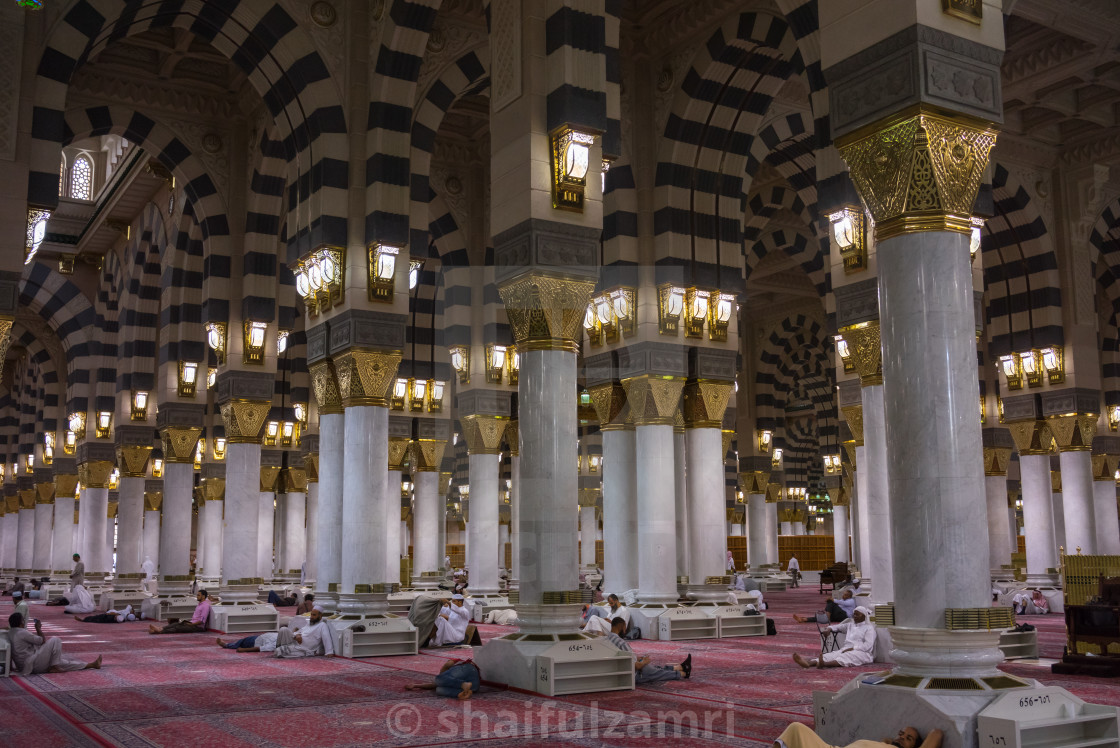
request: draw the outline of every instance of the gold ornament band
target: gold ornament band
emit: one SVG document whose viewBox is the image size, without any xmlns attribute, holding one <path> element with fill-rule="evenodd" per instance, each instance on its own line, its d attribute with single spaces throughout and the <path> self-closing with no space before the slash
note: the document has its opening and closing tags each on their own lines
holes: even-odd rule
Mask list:
<svg viewBox="0 0 1120 748">
<path fill-rule="evenodd" d="M 368 406 L 389 407 L 388 396 L 402 358 L 401 352 L 395 351 L 379 351 L 351 349 L 335 357 L 334 365 L 343 407 Z"/>
<path fill-rule="evenodd" d="M 238 443 L 261 444 L 262 430 L 271 408 L 271 401 L 232 400 L 220 404 L 220 410 L 225 426 L 227 443 Z"/>
<path fill-rule="evenodd" d="M 582 323 L 596 285 L 594 280 L 562 277 L 536 272 L 530 272 L 502 285 L 498 290 L 505 306 L 519 352 L 538 350 L 557 350 L 576 353 L 582 336 Z"/>
<path fill-rule="evenodd" d="M 469 415 L 461 417 L 461 421 L 468 448 L 469 454 L 499 454 L 501 442 L 509 419 L 501 416 Z"/>
<path fill-rule="evenodd" d="M 876 320 L 843 328 L 839 331 L 850 347 L 852 363 L 860 377 L 861 387 L 883 385 L 880 327 L 880 321 Z"/>
</svg>

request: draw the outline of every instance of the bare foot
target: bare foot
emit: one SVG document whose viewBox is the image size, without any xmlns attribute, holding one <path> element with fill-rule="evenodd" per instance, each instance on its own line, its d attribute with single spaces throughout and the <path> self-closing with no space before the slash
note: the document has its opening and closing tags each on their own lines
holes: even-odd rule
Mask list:
<svg viewBox="0 0 1120 748">
<path fill-rule="evenodd" d="M 462 683 L 462 689 L 458 695 L 458 699 L 464 701 L 470 699 L 472 695 L 471 684 L 469 683 Z"/>
<path fill-rule="evenodd" d="M 84 622 L 84 621 L 80 616 L 76 615 L 74 615 L 74 620 L 78 622 Z"/>
<path fill-rule="evenodd" d="M 97 659 L 86 666 L 86 669 L 101 669 L 103 656 L 99 655 Z"/>
<path fill-rule="evenodd" d="M 416 689 L 416 685 L 414 684 L 408 684 L 404 686 L 405 690 L 411 691 Z"/>
<path fill-rule="evenodd" d="M 221 638 L 220 637 L 216 639 L 217 645 L 224 648 L 225 644 Z"/>
<path fill-rule="evenodd" d="M 810 663 L 801 655 L 798 653 L 794 653 L 793 656 L 794 661 L 802 668 L 807 668 L 811 667 Z"/>
<path fill-rule="evenodd" d="M 149 634 L 156 634 L 160 633 L 160 630 L 155 627 L 154 625 L 150 625 L 149 628 Z"/>
<path fill-rule="evenodd" d="M 63 672 L 56 666 L 50 666 L 46 672 L 49 674 Z"/>
</svg>

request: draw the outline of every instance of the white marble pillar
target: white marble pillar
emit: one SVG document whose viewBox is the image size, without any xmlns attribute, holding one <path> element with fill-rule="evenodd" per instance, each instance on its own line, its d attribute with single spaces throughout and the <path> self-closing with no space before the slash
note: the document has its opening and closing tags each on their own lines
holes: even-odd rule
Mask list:
<svg viewBox="0 0 1120 748">
<path fill-rule="evenodd" d="M 160 573 L 160 548 L 161 526 L 161 510 L 146 510 L 144 514 L 142 561 L 146 558 L 151 558 L 156 568 L 156 573 Z"/>
<path fill-rule="evenodd" d="M 384 549 L 387 576 L 386 581 L 396 582 L 400 581 L 401 554 L 401 514 L 402 500 L 401 495 L 402 471 L 389 469 L 387 473 L 386 489 Z"/>
<path fill-rule="evenodd" d="M 1058 567 L 1057 545 L 1054 533 L 1049 455 L 1025 455 L 1020 453 L 1019 463 L 1026 539 L 1027 583 L 1033 586 L 1053 584 L 1057 578 L 1046 570 Z"/>
<path fill-rule="evenodd" d="M 450 492 L 450 474 L 440 476 L 440 484 L 439 499 L 437 507 L 437 536 L 436 551 L 440 569 L 445 567 L 445 557 L 449 555 L 447 549 L 448 542 L 447 521 L 447 503 Z"/>
<path fill-rule="evenodd" d="M 727 571 L 726 508 L 722 434 L 720 428 L 696 427 L 686 428 L 687 480 L 689 501 L 687 505 L 688 522 L 690 584 L 703 584 L 706 577 L 726 575 Z"/>
<path fill-rule="evenodd" d="M 511 564 L 510 575 L 511 587 L 515 587 L 519 584 L 520 576 L 520 481 L 519 469 L 520 463 L 519 444 L 513 444 L 511 454 L 510 521 Z M 519 440 L 519 434 L 514 440 Z"/>
<path fill-rule="evenodd" d="M 259 537 L 261 526 L 261 444 L 249 442 L 231 442 L 227 444 L 226 465 L 226 475 L 222 548 L 222 586 L 253 584 L 248 581 L 260 576 L 260 560 Z M 267 494 L 269 513 L 271 517 L 271 494 Z M 170 521 L 165 507 L 164 525 Z M 271 547 L 271 531 L 269 531 L 267 544 Z"/>
<path fill-rule="evenodd" d="M 470 486 L 470 512 L 467 533 L 467 564 L 469 571 L 471 592 L 479 594 L 495 593 L 499 591 L 498 514 L 499 499 L 498 490 L 498 458 L 491 450 L 480 450 L 469 454 Z"/>
<path fill-rule="evenodd" d="M 1008 542 L 1009 546 L 1013 553 L 1017 553 L 1019 530 L 1017 520 L 1016 506 L 1012 505 L 1007 508 Z"/>
<path fill-rule="evenodd" d="M 659 424 L 639 424 L 636 428 L 638 519 L 637 526 L 639 600 L 648 603 L 672 603 L 679 599 L 676 584 L 676 546 L 674 444 L 673 426 Z"/>
<path fill-rule="evenodd" d="M 689 506 L 688 452 L 689 448 L 687 438 L 683 427 L 674 427 L 674 483 L 676 542 L 676 576 L 691 576 L 690 534 L 689 523 L 690 519 Z M 699 583 L 692 579 L 693 583 Z"/>
<path fill-rule="evenodd" d="M 976 328 L 972 271 L 968 255 L 969 236 L 956 232 L 926 232 L 884 238 L 878 245 L 883 381 L 881 397 L 873 387 L 863 387 L 864 438 L 869 458 L 858 469 L 870 472 L 868 507 L 873 537 L 881 542 L 878 489 L 882 482 L 876 456 L 886 453 L 885 469 L 889 482 L 889 530 L 893 554 L 888 579 L 881 578 L 879 553 L 872 556 L 873 599 L 896 602 L 896 623 L 901 627 L 943 629 L 946 608 L 988 608 L 991 604 L 987 553 L 988 533 L 984 496 L 981 427 L 975 412 L 980 393 L 976 371 Z M 876 421 L 883 417 L 885 442 L 880 445 Z M 884 596 L 883 582 L 888 583 L 893 594 Z"/>
<path fill-rule="evenodd" d="M 282 556 L 279 567 L 280 573 L 293 574 L 299 574 L 305 559 L 305 537 L 306 493 L 290 491 L 286 494 L 284 524 L 284 538 L 282 548 Z"/>
<path fill-rule="evenodd" d="M 603 451 L 603 479 L 604 591 L 621 591 L 638 588 L 638 514 L 636 476 L 635 430 L 611 424 L 602 431 Z"/>
<path fill-rule="evenodd" d="M 1110 477 L 1105 480 L 1093 480 L 1094 514 L 1096 538 L 1096 552 L 1100 555 L 1120 555 L 1120 523 L 1118 519 L 1116 482 Z"/>
<path fill-rule="evenodd" d="M 863 474 L 866 490 L 861 490 L 861 516 L 866 514 L 868 531 L 869 546 L 873 545 L 876 552 L 868 554 L 870 563 L 868 570 L 871 580 L 872 600 L 879 604 L 895 600 L 894 567 L 892 541 L 894 532 L 888 475 L 894 478 L 888 460 L 894 465 L 894 470 L 906 470 L 888 454 L 888 437 L 883 385 L 862 386 L 864 455 L 857 472 Z"/>
<path fill-rule="evenodd" d="M 346 408 L 344 416 L 344 455 L 342 495 L 342 571 L 341 594 L 353 594 L 357 585 L 382 584 L 397 578 L 387 570 L 384 546 L 387 496 L 388 408 L 368 405 L 354 405 Z M 326 447 L 321 424 L 320 451 L 321 459 L 325 458 Z M 324 498 L 321 492 L 320 499 L 321 510 Z M 321 484 L 326 475 L 321 471 Z"/>
<path fill-rule="evenodd" d="M 281 563 L 285 552 L 284 544 L 286 531 L 285 526 L 287 507 L 287 493 L 276 493 L 274 497 L 273 527 L 272 540 L 273 555 L 272 572 L 273 578 L 286 572 Z"/>
<path fill-rule="evenodd" d="M 321 412 L 320 419 L 318 506 L 314 521 L 316 525 L 317 542 L 311 549 L 316 559 L 316 593 L 327 593 L 331 583 L 341 588 L 343 512 L 343 492 L 345 428 L 345 417 L 342 412 L 334 413 Z"/>
<path fill-rule="evenodd" d="M 207 499 L 205 503 L 206 514 L 204 523 L 200 516 L 200 524 L 202 540 L 200 544 L 204 551 L 204 562 L 198 565 L 205 577 L 220 579 L 222 571 L 224 509 L 225 503 L 223 499 Z"/>
<path fill-rule="evenodd" d="M 19 521 L 18 512 L 7 511 L 0 519 L 0 568 L 7 570 L 15 570 L 17 566 L 18 525 Z"/>
<path fill-rule="evenodd" d="M 763 565 L 767 563 L 767 538 L 766 533 L 768 512 L 764 494 L 748 494 L 747 507 L 748 519 L 747 523 L 748 541 L 747 549 L 748 555 L 747 562 L 751 571 L 756 571 Z"/>
<path fill-rule="evenodd" d="M 1010 545 L 1010 535 L 1008 531 L 1007 492 L 1007 483 L 1006 474 L 985 476 L 985 483 L 988 529 L 989 529 L 989 568 L 992 573 L 1000 573 L 1002 565 L 1010 563 L 1014 549 Z"/>
<path fill-rule="evenodd" d="M 48 575 L 51 568 L 51 553 L 53 533 L 53 504 L 43 503 L 37 503 L 35 507 L 35 531 L 33 551 L 32 567 L 38 576 Z"/>
<path fill-rule="evenodd" d="M 21 508 L 19 512 L 17 544 L 17 556 L 16 567 L 25 576 L 33 570 L 36 515 L 36 508 Z"/>
<path fill-rule="evenodd" d="M 415 486 L 415 496 L 413 520 L 413 583 L 417 583 L 422 572 L 436 572 L 442 563 L 442 557 L 437 548 L 439 538 L 438 523 L 443 514 L 438 510 L 441 499 L 438 492 L 439 473 L 434 471 L 415 471 L 413 475 Z"/>
<path fill-rule="evenodd" d="M 853 566 L 860 567 L 862 556 L 860 533 L 860 522 L 859 474 L 858 469 L 853 473 L 852 492 L 849 507 L 849 525 L 851 557 L 850 562 Z M 859 570 L 861 574 L 865 574 L 864 567 Z"/>
<path fill-rule="evenodd" d="M 1065 524 L 1064 496 L 1062 491 L 1051 491 L 1051 505 L 1052 519 L 1054 530 L 1054 534 L 1056 545 L 1060 548 L 1065 548 L 1067 553 L 1073 554 L 1073 550 L 1067 542 Z"/>
<path fill-rule="evenodd" d="M 106 541 L 108 523 L 108 488 L 83 487 L 81 502 L 81 520 L 85 525 L 85 551 L 82 556 L 88 575 L 102 575 L 110 572 L 112 563 L 111 552 Z M 187 531 L 189 535 L 189 520 L 188 520 Z"/>
<path fill-rule="evenodd" d="M 1091 453 L 1088 449 L 1061 449 L 1059 455 L 1062 479 L 1063 511 L 1067 554 L 1076 554 L 1079 546 L 1083 555 L 1093 555 L 1097 553 L 1094 523 L 1094 507 Z"/>
<path fill-rule="evenodd" d="M 782 536 L 788 536 L 793 534 L 792 527 L 792 522 L 786 521 L 781 521 L 780 524 L 780 530 L 779 534 Z"/>
<path fill-rule="evenodd" d="M 171 577 L 185 577 L 190 572 L 190 556 L 193 489 L 193 464 L 189 462 L 170 462 L 165 459 L 164 472 L 164 494 L 158 559 L 152 558 L 158 563 L 161 583 Z M 82 498 L 81 516 L 84 520 L 87 509 Z M 230 452 L 227 446 L 227 459 Z M 227 492 L 229 487 L 227 476 Z M 255 552 L 255 536 L 253 548 Z"/>
<path fill-rule="evenodd" d="M 106 556 L 109 573 L 116 573 L 115 557 L 116 553 L 115 538 L 116 540 L 116 517 L 107 516 L 105 538 Z"/>
<path fill-rule="evenodd" d="M 121 477 L 120 483 L 117 519 L 117 575 L 140 573 L 143 559 L 141 555 L 142 545 L 145 477 Z"/>
<path fill-rule="evenodd" d="M 206 559 L 206 550 L 207 552 L 205 533 L 206 519 L 208 514 L 207 503 L 204 499 L 199 499 L 198 502 L 196 524 L 197 531 L 194 541 L 194 562 L 196 570 L 196 577 L 204 574 L 207 562 Z"/>
<path fill-rule="evenodd" d="M 254 576 L 262 578 L 266 583 L 274 577 L 274 539 L 276 516 L 276 494 L 272 491 L 265 491 L 258 488 L 256 493 L 257 499 L 257 514 L 258 530 L 256 538 L 256 572 Z"/>
<path fill-rule="evenodd" d="M 68 574 L 72 567 L 72 559 L 73 549 L 72 542 L 74 529 L 73 524 L 74 505 L 75 501 L 72 490 L 70 496 L 56 496 L 53 508 L 53 525 L 52 558 L 51 562 L 52 576 L 60 577 Z M 8 566 L 4 562 L 0 566 Z"/>
<path fill-rule="evenodd" d="M 307 487 L 305 512 L 304 545 L 305 570 L 304 579 L 306 584 L 317 586 L 318 568 L 318 557 L 317 553 L 318 539 L 318 526 L 319 482 L 309 480 Z"/>
<path fill-rule="evenodd" d="M 765 504 L 766 514 L 766 522 L 765 526 L 766 540 L 766 563 L 770 565 L 779 563 L 778 544 L 778 531 L 779 527 L 778 516 L 778 506 L 777 502 L 770 502 Z"/>
<path fill-rule="evenodd" d="M 580 564 L 584 567 L 591 567 L 595 565 L 595 541 L 597 521 L 595 506 L 580 506 Z"/>
<path fill-rule="evenodd" d="M 833 527 L 834 549 L 834 562 L 849 562 L 849 538 L 848 505 L 833 505 Z"/>
</svg>

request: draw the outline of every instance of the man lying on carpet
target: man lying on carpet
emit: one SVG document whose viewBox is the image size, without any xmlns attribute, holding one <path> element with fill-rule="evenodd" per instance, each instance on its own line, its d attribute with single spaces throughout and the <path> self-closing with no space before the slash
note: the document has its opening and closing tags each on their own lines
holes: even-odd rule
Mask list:
<svg viewBox="0 0 1120 748">
<path fill-rule="evenodd" d="M 220 637 L 216 640 L 219 647 L 235 650 L 239 653 L 274 652 L 280 632 L 267 632 L 256 635 L 252 635 L 228 642 L 224 642 Z M 280 631 L 290 633 L 289 628 L 285 627 Z"/>
<path fill-rule="evenodd" d="M 432 683 L 423 683 L 409 684 L 405 686 L 406 690 L 435 690 L 438 695 L 450 698 L 455 697 L 461 700 L 467 700 L 471 698 L 472 694 L 480 689 L 480 672 L 473 661 L 468 660 L 450 660 L 444 663 Z"/>
<path fill-rule="evenodd" d="M 840 650 L 826 653 L 817 658 L 807 659 L 798 653 L 793 653 L 793 660 L 803 668 L 816 667 L 848 667 L 868 664 L 874 661 L 873 652 L 876 640 L 875 625 L 869 621 L 870 611 L 866 608 L 861 606 L 856 608 L 851 619 L 827 627 L 831 632 L 845 632 L 845 644 Z"/>
<path fill-rule="evenodd" d="M 900 729 L 896 738 L 885 738 L 881 741 L 859 740 L 850 744 L 845 748 L 881 748 L 884 743 L 892 745 L 896 748 L 940 748 L 943 736 L 942 731 L 935 729 L 931 730 L 923 741 L 917 729 L 911 726 Z M 810 728 L 804 724 L 795 722 L 788 726 L 773 744 L 773 748 L 832 748 Z"/>
<path fill-rule="evenodd" d="M 21 675 L 65 672 L 86 669 L 100 669 L 102 661 L 101 654 L 94 661 L 87 663 L 62 658 L 62 641 L 57 637 L 44 638 L 42 634 L 41 621 L 34 619 L 34 635 L 24 627 L 24 617 L 18 613 L 14 613 L 9 616 L 9 629 L 7 634 L 11 647 L 12 668 Z"/>
<path fill-rule="evenodd" d="M 115 623 L 132 622 L 143 619 L 143 613 L 138 615 L 134 614 L 132 606 L 128 605 L 125 609 L 119 610 L 111 609 L 101 614 L 96 614 L 84 617 L 77 615 L 73 616 L 76 621 L 86 623 Z"/>
<path fill-rule="evenodd" d="M 196 595 L 198 604 L 190 621 L 174 621 L 161 628 L 151 625 L 149 627 L 149 634 L 168 634 L 197 633 L 206 631 L 208 618 L 211 610 L 211 606 L 207 590 L 199 590 Z"/>
<path fill-rule="evenodd" d="M 853 590 L 849 588 L 842 591 L 840 600 L 834 600 L 831 594 L 826 599 L 824 610 L 828 615 L 830 623 L 839 623 L 853 616 L 857 604 L 854 598 Z M 799 623 L 811 623 L 816 621 L 816 615 L 804 616 L 794 613 L 793 618 Z"/>
<path fill-rule="evenodd" d="M 686 679 L 690 677 L 691 671 L 691 653 L 687 656 L 683 662 L 678 665 L 668 666 L 653 665 L 649 656 L 636 657 L 629 645 L 622 637 L 626 625 L 624 620 L 619 616 L 611 620 L 611 631 L 605 635 L 606 640 L 622 651 L 629 652 L 634 658 L 634 664 L 636 672 L 636 681 L 638 685 L 663 681 Z"/>
<path fill-rule="evenodd" d="M 283 628 L 278 632 L 274 656 L 278 658 L 299 658 L 324 655 L 328 657 L 335 657 L 334 633 L 327 622 L 323 620 L 323 608 L 316 604 L 309 615 L 310 624 L 293 634 L 289 628 Z"/>
</svg>

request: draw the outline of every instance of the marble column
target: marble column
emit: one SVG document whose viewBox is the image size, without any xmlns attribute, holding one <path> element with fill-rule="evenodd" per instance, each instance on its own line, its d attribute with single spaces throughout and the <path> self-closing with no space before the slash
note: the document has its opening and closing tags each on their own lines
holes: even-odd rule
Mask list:
<svg viewBox="0 0 1120 748">
<path fill-rule="evenodd" d="M 1010 563 L 1012 554 L 1015 550 L 1010 544 L 1010 535 L 1008 531 L 1006 460 L 1001 460 L 1003 473 L 991 460 L 990 448 L 984 448 L 986 468 L 985 486 L 988 528 L 989 532 L 989 569 L 993 575 L 1002 574 L 1001 566 Z"/>
<path fill-rule="evenodd" d="M 765 526 L 766 540 L 766 564 L 771 565 L 778 564 L 779 560 L 778 547 L 778 530 L 779 526 L 778 517 L 778 506 L 776 501 L 766 503 L 766 513 L 767 513 Z"/>
<path fill-rule="evenodd" d="M 442 564 L 442 557 L 437 546 L 439 541 L 438 523 L 443 513 L 439 511 L 441 498 L 438 492 L 439 473 L 438 466 L 433 470 L 420 470 L 413 473 L 415 488 L 415 499 L 413 521 L 413 585 L 420 583 L 422 572 L 436 572 Z"/>
<path fill-rule="evenodd" d="M 347 406 L 344 415 L 344 438 L 345 448 L 343 472 L 342 537 L 342 580 L 340 595 L 355 595 L 358 585 L 383 584 L 390 579 L 384 546 L 388 486 L 386 460 L 388 449 L 388 409 L 368 404 Z"/>
<path fill-rule="evenodd" d="M 593 567 L 595 563 L 595 541 L 597 521 L 597 510 L 594 504 L 585 505 L 581 503 L 580 510 L 580 565 L 585 568 Z"/>
<path fill-rule="evenodd" d="M 863 422 L 863 457 L 858 470 L 866 482 L 861 488 L 861 516 L 866 516 L 869 546 L 874 546 L 875 552 L 868 554 L 870 564 L 868 570 L 871 581 L 872 599 L 877 603 L 886 603 L 895 600 L 895 592 L 892 538 L 894 533 L 891 514 L 893 510 L 887 476 L 892 468 L 888 466 L 888 439 L 882 373 L 878 376 L 861 377 Z M 869 326 L 860 332 L 874 330 L 875 342 L 865 345 L 877 345 L 877 326 Z M 849 344 L 859 349 L 858 335 L 848 331 L 845 336 L 856 338 L 857 342 Z M 894 462 L 896 470 L 904 469 Z"/>
<path fill-rule="evenodd" d="M 520 467 L 518 421 L 513 420 L 507 428 L 507 440 L 511 446 L 510 530 L 511 540 L 511 556 L 510 585 L 511 589 L 518 587 L 520 578 L 520 484 L 519 465 Z"/>
<path fill-rule="evenodd" d="M 747 524 L 748 538 L 748 563 L 751 571 L 756 572 L 767 563 L 767 547 L 768 543 L 766 531 L 768 519 L 767 503 L 765 494 L 748 494 L 748 520 Z"/>
<path fill-rule="evenodd" d="M 203 550 L 203 562 L 198 565 L 200 574 L 208 579 L 217 580 L 222 579 L 222 564 L 226 482 L 225 477 L 224 465 L 216 464 L 204 465 L 202 488 L 205 503 L 200 507 L 199 528 L 199 545 Z M 205 517 L 201 514 L 204 507 Z"/>
<path fill-rule="evenodd" d="M 306 498 L 305 517 L 305 564 L 304 583 L 313 587 L 317 586 L 318 572 L 317 552 L 318 542 L 318 526 L 319 484 L 316 469 L 309 469 Z M 313 459 L 309 454 L 305 459 L 305 465 L 312 459 L 317 466 L 319 454 L 315 453 Z"/>
<path fill-rule="evenodd" d="M 36 484 L 35 531 L 32 565 L 35 575 L 40 577 L 48 575 L 51 569 L 52 561 L 51 553 L 53 536 L 53 496 L 49 495 L 45 497 L 39 492 L 39 485 L 53 493 L 53 484 L 46 484 Z"/>
<path fill-rule="evenodd" d="M 1097 554 L 1094 521 L 1094 496 L 1090 446 L 1064 446 L 1059 442 L 1063 513 L 1067 554 L 1078 554 L 1077 548 L 1084 555 Z M 1065 416 L 1055 420 L 1074 419 L 1078 416 Z M 1056 433 L 1060 426 L 1051 424 Z M 1095 428 L 1095 419 L 1091 424 Z"/>
<path fill-rule="evenodd" d="M 793 533 L 793 523 L 789 521 L 781 521 L 780 524 L 780 530 L 779 534 L 782 536 L 791 536 Z"/>
<path fill-rule="evenodd" d="M 108 524 L 108 473 L 113 464 L 108 462 L 108 468 L 105 472 L 105 479 L 103 483 L 91 474 L 94 469 L 90 468 L 89 483 L 84 479 L 81 501 L 81 518 L 85 528 L 85 551 L 82 556 L 88 576 L 97 577 L 107 574 L 110 570 L 112 559 L 105 540 Z"/>
<path fill-rule="evenodd" d="M 848 505 L 833 503 L 833 510 L 834 562 L 849 562 L 849 536 Z"/>
<path fill-rule="evenodd" d="M 4 512 L 0 517 L 0 567 L 8 574 L 13 574 L 17 566 L 18 524 L 18 508 L 10 511 L 7 507 L 7 502 L 5 496 L 4 507 Z"/>
<path fill-rule="evenodd" d="M 620 592 L 638 588 L 638 516 L 636 474 L 636 431 L 620 423 L 601 421 L 603 449 L 603 474 L 604 590 Z"/>
<path fill-rule="evenodd" d="M 623 380 L 636 426 L 638 517 L 637 529 L 639 600 L 648 603 L 674 603 L 678 598 L 676 579 L 676 528 L 674 440 L 673 426 L 683 384 L 681 380 L 643 375 Z"/>
<path fill-rule="evenodd" d="M 120 480 L 119 499 L 117 518 L 117 575 L 141 573 L 142 556 L 141 552 L 143 525 L 145 479 L 142 472 L 139 476 L 122 476 Z"/>
<path fill-rule="evenodd" d="M 194 479 L 193 458 L 202 430 L 204 408 L 197 406 L 175 403 L 160 403 L 157 419 L 159 425 L 164 459 L 163 480 L 158 557 L 152 556 L 159 569 L 159 589 L 161 595 L 189 595 L 189 587 L 192 511 Z M 149 513 L 147 519 L 152 517 L 153 503 L 146 508 Z"/>
<path fill-rule="evenodd" d="M 161 510 L 163 501 L 163 490 L 153 491 L 150 481 L 145 490 L 145 510 L 144 515 L 142 560 L 150 557 L 155 565 L 155 573 L 160 573 Z M 157 482 L 162 486 L 162 480 Z"/>
<path fill-rule="evenodd" d="M 1057 544 L 1054 532 L 1049 454 L 1024 454 L 1024 450 L 1020 445 L 1020 474 L 1026 543 L 1027 583 L 1032 586 L 1051 585 L 1056 582 L 1056 575 L 1047 570 L 1058 567 Z"/>
<path fill-rule="evenodd" d="M 499 502 L 499 460 L 501 442 L 508 419 L 502 417 L 472 414 L 460 417 L 469 452 L 470 488 L 470 511 L 468 527 L 467 556 L 471 590 L 477 594 L 491 594 L 499 591 L 499 553 L 498 548 Z"/>
<path fill-rule="evenodd" d="M 335 596 L 341 588 L 343 514 L 342 510 L 344 462 L 344 416 L 339 403 L 337 412 L 323 410 L 324 401 L 319 395 L 319 385 L 315 384 L 320 406 L 320 432 L 318 510 L 314 520 L 317 529 L 318 543 L 312 550 L 316 559 L 316 593 L 328 595 L 324 599 L 332 606 L 337 604 L 337 596 L 330 598 L 329 586 L 333 583 L 336 587 Z M 336 400 L 338 394 L 336 389 L 334 395 Z"/>
<path fill-rule="evenodd" d="M 1067 543 L 1065 523 L 1064 497 L 1061 485 L 1061 475 L 1059 471 L 1051 469 L 1051 508 L 1055 542 L 1059 549 L 1065 548 L 1067 553 L 1072 553 L 1073 549 Z"/>
<path fill-rule="evenodd" d="M 689 527 L 689 489 L 687 469 L 687 458 L 688 446 L 682 419 L 678 419 L 679 423 L 674 426 L 674 457 L 673 462 L 675 483 L 674 483 L 676 542 L 676 576 L 690 576 L 692 567 L 689 549 L 690 532 Z"/>
<path fill-rule="evenodd" d="M 278 569 L 281 574 L 301 574 L 306 554 L 305 544 L 306 496 L 307 485 L 305 472 L 301 469 L 289 468 L 285 483 L 287 490 L 284 508 L 284 536 L 281 556 Z"/>
<path fill-rule="evenodd" d="M 261 490 L 258 492 L 257 509 L 258 530 L 256 541 L 256 576 L 261 578 L 267 583 L 274 577 L 274 540 L 277 506 L 277 497 L 274 491 Z M 261 489 L 266 488 L 262 483 Z"/>
<path fill-rule="evenodd" d="M 411 442 L 407 435 L 411 425 L 408 419 L 390 416 L 387 467 L 386 488 L 384 547 L 387 581 L 399 582 L 401 577 L 401 542 L 402 538 L 401 525 L 403 501 L 402 487 L 404 464 L 411 450 Z M 404 436 L 397 435 L 403 430 Z"/>
<path fill-rule="evenodd" d="M 51 565 L 53 578 L 59 580 L 68 577 L 73 565 L 72 556 L 74 551 L 72 543 L 73 536 L 74 498 L 77 480 L 77 474 L 55 474 L 55 492 L 53 524 L 52 556 Z M 0 566 L 7 566 L 1 562 Z"/>
<path fill-rule="evenodd" d="M 17 553 L 16 567 L 22 577 L 28 577 L 33 569 L 36 514 L 34 506 L 28 508 L 21 506 L 18 519 Z"/>
<path fill-rule="evenodd" d="M 1118 520 L 1116 484 L 1114 478 L 1109 476 L 1093 481 L 1095 527 L 1096 535 L 1096 552 L 1100 555 L 1120 555 L 1120 524 Z"/>
<path fill-rule="evenodd" d="M 682 411 L 685 425 L 687 488 L 688 502 L 686 506 L 688 521 L 690 585 L 704 584 L 706 578 L 727 575 L 726 492 L 724 470 L 724 448 L 721 427 L 723 416 L 733 390 L 733 382 L 699 379 L 687 383 L 682 393 Z M 696 351 L 692 366 L 702 368 L 710 365 L 709 359 L 725 351 Z M 726 366 L 734 371 L 734 353 Z"/>
<path fill-rule="evenodd" d="M 222 544 L 222 587 L 242 587 L 247 588 L 234 593 L 238 598 L 249 600 L 249 591 L 256 597 L 256 578 L 260 577 L 261 564 L 260 539 L 262 520 L 262 457 L 258 433 L 231 435 L 231 418 L 226 418 L 227 440 L 224 513 Z M 271 518 L 271 495 L 268 493 L 268 513 Z M 268 546 L 271 547 L 271 529 L 268 535 Z M 168 519 L 165 507 L 165 525 Z M 223 588 L 223 596 L 229 595 Z"/>
<path fill-rule="evenodd" d="M 115 558 L 116 558 L 116 540 L 117 536 L 116 529 L 116 516 L 118 501 L 114 500 L 107 503 L 107 515 L 105 537 L 105 550 L 108 568 L 109 573 L 117 573 Z"/>
</svg>

